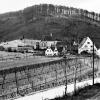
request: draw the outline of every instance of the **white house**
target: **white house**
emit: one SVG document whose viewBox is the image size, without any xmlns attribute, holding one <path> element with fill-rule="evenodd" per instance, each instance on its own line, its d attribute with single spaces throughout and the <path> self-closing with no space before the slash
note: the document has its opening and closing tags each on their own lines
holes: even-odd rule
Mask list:
<svg viewBox="0 0 100 100">
<path fill-rule="evenodd" d="M 53 51 L 55 56 L 59 55 L 58 54 L 58 51 L 56 47 L 55 47 L 54 51 Z"/>
<path fill-rule="evenodd" d="M 79 44 L 78 48 L 78 52 L 79 54 L 84 51 L 89 52 L 87 53 L 92 53 L 93 51 L 93 44 L 92 40 L 88 37 L 87 37 L 85 38 L 84 38 L 82 42 Z M 94 46 L 94 51 L 97 52 L 97 49 L 95 45 Z"/>
<path fill-rule="evenodd" d="M 96 53 L 97 56 L 100 57 L 100 48 L 99 48 Z"/>
<path fill-rule="evenodd" d="M 51 48 L 47 48 L 46 52 L 45 50 L 45 55 L 48 56 L 53 56 L 54 54 L 53 50 Z"/>
<path fill-rule="evenodd" d="M 46 49 L 48 50 L 45 51 L 45 55 L 48 56 L 57 56 L 58 55 L 58 51 L 56 47 L 53 51 L 50 47 Z"/>
</svg>

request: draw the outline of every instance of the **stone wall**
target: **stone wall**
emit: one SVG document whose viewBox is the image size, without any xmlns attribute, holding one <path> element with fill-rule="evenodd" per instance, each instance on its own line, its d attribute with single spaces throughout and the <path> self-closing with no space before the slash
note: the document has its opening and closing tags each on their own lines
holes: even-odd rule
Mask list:
<svg viewBox="0 0 100 100">
<path fill-rule="evenodd" d="M 34 92 L 42 90 L 44 91 L 46 89 L 55 87 L 60 85 L 64 85 L 66 82 L 66 80 L 68 84 L 74 82 L 75 74 L 76 71 L 77 75 L 76 77 L 78 81 L 82 81 L 80 80 L 87 78 L 89 76 L 91 77 L 92 68 L 91 63 L 91 59 L 89 58 L 82 58 L 80 59 L 63 59 L 56 61 L 55 61 L 44 63 L 33 65 L 27 66 L 29 67 L 24 66 L 24 68 L 11 73 L 6 74 L 6 73 L 1 74 L 0 77 L 0 100 L 4 100 L 8 98 L 14 98 L 26 95 L 32 92 Z M 97 71 L 97 66 L 95 66 L 95 71 Z M 97 65 L 97 61 L 95 61 L 95 65 Z M 75 72 L 75 68 L 77 69 Z"/>
</svg>

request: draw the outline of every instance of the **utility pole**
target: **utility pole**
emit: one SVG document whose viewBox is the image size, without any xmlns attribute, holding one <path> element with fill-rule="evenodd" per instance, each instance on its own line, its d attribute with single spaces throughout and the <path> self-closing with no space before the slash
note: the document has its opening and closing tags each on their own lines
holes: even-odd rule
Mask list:
<svg viewBox="0 0 100 100">
<path fill-rule="evenodd" d="M 93 43 L 93 86 L 94 84 L 94 41 Z"/>
</svg>

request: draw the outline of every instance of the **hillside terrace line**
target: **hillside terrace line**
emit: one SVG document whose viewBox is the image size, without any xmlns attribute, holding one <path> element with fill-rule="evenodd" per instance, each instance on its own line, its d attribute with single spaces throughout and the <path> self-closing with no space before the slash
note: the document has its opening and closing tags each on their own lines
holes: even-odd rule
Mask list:
<svg viewBox="0 0 100 100">
<path fill-rule="evenodd" d="M 19 71 L 27 69 L 36 68 L 43 66 L 47 66 L 54 63 L 54 64 L 62 62 L 66 62 L 71 60 L 75 61 L 76 59 L 75 58 L 77 57 L 72 57 L 68 58 L 64 59 L 66 58 L 57 58 L 59 57 L 53 58 L 46 58 L 48 57 L 45 58 L 40 57 L 40 59 L 38 59 L 40 61 L 37 61 L 37 59 L 35 59 L 35 60 L 31 58 L 29 60 L 29 58 L 25 60 L 21 60 L 17 61 L 17 59 L 14 63 L 14 61 L 8 61 L 0 62 L 0 74 L 2 75 L 6 73 L 7 74 L 8 74 L 12 73 L 16 71 L 16 72 Z M 76 58 L 81 60 L 82 59 L 88 59 L 88 57 L 83 58 L 85 57 L 78 57 Z M 40 60 L 41 58 L 43 59 L 41 60 Z"/>
<path fill-rule="evenodd" d="M 0 64 L 0 71 L 5 70 L 9 70 L 10 72 L 11 69 L 18 68 L 20 69 L 22 66 L 24 68 L 26 66 L 32 66 L 32 64 L 35 68 L 36 65 L 43 64 L 51 62 L 53 62 L 61 60 L 62 59 L 57 57 L 55 58 L 41 57 L 36 57 L 32 58 L 29 58 L 17 60 L 13 61 L 15 60 L 11 61 L 1 61 Z"/>
</svg>

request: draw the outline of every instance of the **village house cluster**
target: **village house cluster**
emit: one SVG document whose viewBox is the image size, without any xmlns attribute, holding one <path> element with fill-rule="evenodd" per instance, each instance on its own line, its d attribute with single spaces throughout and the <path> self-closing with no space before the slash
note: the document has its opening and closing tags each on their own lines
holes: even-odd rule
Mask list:
<svg viewBox="0 0 100 100">
<path fill-rule="evenodd" d="M 19 40 L 15 40 L 6 42 L 2 42 L 0 45 L 0 47 L 4 48 L 5 51 L 22 52 L 22 53 L 26 52 L 31 53 L 35 53 L 37 51 L 42 51 L 43 52 L 44 50 L 45 55 L 48 55 L 46 56 L 51 55 L 53 56 L 53 52 L 55 55 L 58 55 L 58 51 L 56 47 L 58 41 L 45 41 L 39 40 L 25 39 L 20 40 L 22 39 L 17 39 Z"/>
<path fill-rule="evenodd" d="M 26 53 L 24 52 L 31 53 L 37 53 L 41 52 L 43 55 L 48 56 L 57 56 L 62 53 L 63 54 L 68 53 L 69 51 L 68 45 L 63 43 L 62 41 L 48 40 L 50 41 L 46 40 L 41 40 L 25 39 L 17 39 L 19 40 L 15 40 L 6 42 L 2 42 L 1 41 L 0 46 L 1 51 L 3 47 L 3 50 L 11 52 L 11 51 L 14 52 L 19 52 Z M 89 53 L 93 53 L 93 44 L 92 40 L 88 37 L 84 38 L 80 43 L 76 43 L 74 40 L 73 45 L 74 47 L 76 44 L 77 49 L 77 53 L 80 54 L 85 51 L 85 52 Z M 94 45 L 94 50 L 95 54 L 100 55 L 99 48 L 98 50 L 95 44 Z M 37 52 L 38 51 L 40 52 Z"/>
</svg>

